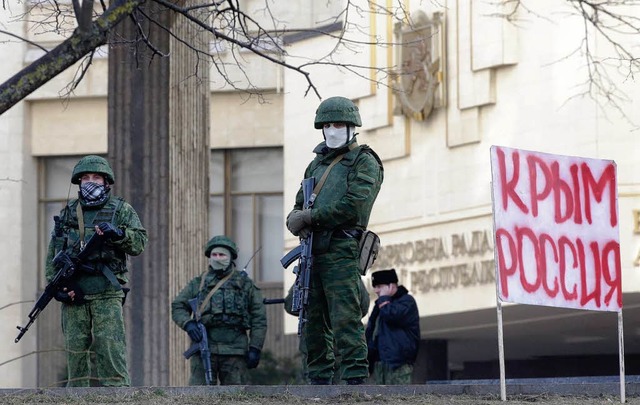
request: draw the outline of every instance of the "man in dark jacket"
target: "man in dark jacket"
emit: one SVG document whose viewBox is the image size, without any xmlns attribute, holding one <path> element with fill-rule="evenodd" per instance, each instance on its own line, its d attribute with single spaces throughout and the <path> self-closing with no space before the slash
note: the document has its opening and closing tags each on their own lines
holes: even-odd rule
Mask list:
<svg viewBox="0 0 640 405">
<path fill-rule="evenodd" d="M 371 275 L 374 291 L 378 297 L 367 325 L 366 334 L 369 362 L 373 367 L 373 374 L 376 384 L 385 385 L 410 384 L 415 360 L 417 355 L 420 338 L 419 314 L 416 302 L 403 285 L 398 286 L 398 279 L 395 269 L 376 271 Z"/>
</svg>

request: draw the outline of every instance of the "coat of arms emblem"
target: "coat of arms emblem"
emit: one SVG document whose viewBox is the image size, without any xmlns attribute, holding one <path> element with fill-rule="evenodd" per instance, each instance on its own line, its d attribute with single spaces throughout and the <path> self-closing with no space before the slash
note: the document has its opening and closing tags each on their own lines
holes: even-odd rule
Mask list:
<svg viewBox="0 0 640 405">
<path fill-rule="evenodd" d="M 444 26 L 442 13 L 434 13 L 431 20 L 424 12 L 420 11 L 411 16 L 411 23 L 398 23 L 395 27 L 397 58 L 398 63 L 394 76 L 394 92 L 398 101 L 396 112 L 418 120 L 425 120 L 430 114 L 434 108 L 445 106 L 445 71 L 444 66 L 446 58 L 444 54 Z"/>
</svg>

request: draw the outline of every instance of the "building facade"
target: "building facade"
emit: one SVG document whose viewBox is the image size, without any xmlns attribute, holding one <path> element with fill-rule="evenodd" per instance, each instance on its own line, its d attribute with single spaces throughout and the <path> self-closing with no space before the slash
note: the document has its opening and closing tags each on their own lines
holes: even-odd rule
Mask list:
<svg viewBox="0 0 640 405">
<path fill-rule="evenodd" d="M 381 236 L 382 248 L 374 268 L 396 268 L 401 280 L 417 300 L 421 317 L 422 344 L 414 381 L 463 378 L 498 378 L 498 342 L 491 186 L 490 146 L 497 145 L 564 155 L 615 160 L 617 166 L 620 239 L 624 300 L 624 339 L 628 374 L 640 373 L 638 341 L 640 245 L 640 141 L 637 135 L 640 85 L 610 70 L 612 80 L 627 97 L 618 110 L 601 95 L 581 96 L 589 74 L 583 54 L 574 52 L 584 38 L 583 21 L 561 0 L 536 1 L 531 10 L 518 9 L 512 22 L 497 15 L 506 12 L 493 2 L 455 0 L 443 2 L 406 1 L 381 4 L 407 16 L 399 21 L 366 2 L 351 2 L 368 12 L 350 12 L 348 24 L 332 19 L 344 6 L 343 2 L 320 2 L 309 9 L 302 3 L 276 2 L 271 11 L 292 26 L 337 34 L 344 25 L 346 46 L 336 49 L 335 36 L 291 34 L 283 37 L 284 61 L 331 59 L 308 67 L 313 84 L 323 98 L 341 94 L 358 104 L 363 123 L 358 140 L 374 147 L 385 165 L 385 181 L 371 216 L 370 227 Z M 291 208 L 305 168 L 323 135 L 312 127 L 318 101 L 303 75 L 247 53 L 242 59 L 241 69 L 228 71 L 239 89 L 250 85 L 260 90 L 261 98 L 251 97 L 231 87 L 215 68 L 211 69 L 209 192 L 209 226 L 211 234 L 227 233 L 239 242 L 240 252 L 238 263 L 274 297 L 287 290 L 294 276 L 280 267 L 279 257 L 298 243 L 284 226 L 284 217 Z M 80 155 L 108 153 L 107 52 L 102 50 L 75 92 L 69 98 L 60 96 L 75 73 L 70 69 L 1 116 L 0 195 L 3 267 L 7 305 L 0 313 L 6 343 L 15 339 L 13 325 L 24 324 L 33 300 L 43 288 L 43 261 L 54 212 L 77 191 L 69 186 L 69 173 Z M 504 306 L 504 346 L 508 377 L 543 377 L 559 375 L 618 374 L 618 332 L 615 314 L 522 305 Z M 0 352 L 0 360 L 17 372 L 5 373 L 0 385 L 7 387 L 45 386 L 57 383 L 56 373 L 44 375 L 41 368 L 65 363 L 54 334 L 59 332 L 53 302 L 19 344 L 7 343 Z M 9 77 L 39 54 L 32 46 L 16 41 L 0 44 L 0 81 Z M 0 14 L 9 31 L 49 47 L 61 37 L 35 31 L 26 22 L 11 22 L 11 12 L 3 9 Z M 284 324 L 277 337 L 279 343 L 295 341 L 295 319 L 282 314 Z M 589 37 L 599 55 L 615 55 L 601 36 Z M 256 2 L 247 1 L 247 9 L 260 18 L 268 18 Z M 222 60 L 233 57 L 223 43 L 213 43 Z M 34 356 L 30 353 L 50 351 L 54 354 Z M 630 8 L 630 12 L 640 16 L 640 9 Z"/>
</svg>

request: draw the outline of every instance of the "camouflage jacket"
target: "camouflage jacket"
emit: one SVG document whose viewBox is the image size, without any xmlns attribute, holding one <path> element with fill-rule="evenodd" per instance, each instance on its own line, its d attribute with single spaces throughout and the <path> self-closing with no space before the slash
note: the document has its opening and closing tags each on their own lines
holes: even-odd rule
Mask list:
<svg viewBox="0 0 640 405">
<path fill-rule="evenodd" d="M 304 174 L 305 178 L 314 177 L 317 184 L 325 171 L 337 155 L 344 154 L 342 160 L 332 168 L 312 207 L 312 229 L 314 233 L 314 240 L 313 249 L 314 253 L 322 253 L 327 250 L 334 232 L 340 230 L 366 229 L 372 208 L 381 186 L 384 175 L 382 163 L 376 153 L 366 145 L 358 146 L 354 139 L 350 144 L 337 149 L 329 149 L 323 141 L 314 150 L 316 157 L 307 167 Z M 304 201 L 302 187 L 297 193 L 294 209 L 302 209 Z"/>
<path fill-rule="evenodd" d="M 92 299 L 123 296 L 122 290 L 109 281 L 105 273 L 105 269 L 113 273 L 120 284 L 128 283 L 127 255 L 136 256 L 142 253 L 148 240 L 147 233 L 143 227 L 134 208 L 119 197 L 112 197 L 101 207 L 93 209 L 82 209 L 85 231 L 84 242 L 88 241 L 95 232 L 95 225 L 101 222 L 111 222 L 116 226 L 124 230 L 125 236 L 121 240 L 105 242 L 100 249 L 89 257 L 87 264 L 97 270 L 91 273 L 81 270 L 76 271 L 73 280 L 77 286 L 81 288 L 86 295 L 84 299 Z M 46 278 L 48 282 L 55 274 L 55 269 L 52 262 L 53 257 L 60 251 L 64 249 L 72 256 L 77 255 L 80 249 L 79 242 L 80 237 L 79 226 L 76 209 L 79 203 L 78 199 L 72 199 L 60 213 L 60 229 L 54 229 L 48 248 L 46 263 Z"/>
<path fill-rule="evenodd" d="M 201 321 L 206 328 L 210 350 L 212 354 L 233 355 L 244 355 L 250 346 L 262 350 L 265 339 L 267 327 L 266 311 L 261 291 L 245 273 L 233 270 L 232 274 L 211 297 L 204 307 L 201 314 Z M 173 301 L 171 307 L 173 321 L 182 329 L 192 317 L 189 300 L 198 296 L 199 306 L 213 288 L 217 285 L 220 280 L 213 270 L 192 279 Z M 202 290 L 199 290 L 203 275 L 205 280 Z"/>
</svg>

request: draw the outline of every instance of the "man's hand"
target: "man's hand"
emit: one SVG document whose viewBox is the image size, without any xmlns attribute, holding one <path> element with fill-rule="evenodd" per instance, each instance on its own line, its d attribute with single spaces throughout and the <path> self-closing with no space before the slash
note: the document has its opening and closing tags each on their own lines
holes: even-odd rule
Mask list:
<svg viewBox="0 0 640 405">
<path fill-rule="evenodd" d="M 298 236 L 301 229 L 305 228 L 307 225 L 311 225 L 312 220 L 311 217 L 311 209 L 306 209 L 304 210 L 294 210 L 288 215 L 286 224 L 291 233 Z"/>
<path fill-rule="evenodd" d="M 124 231 L 110 223 L 106 222 L 103 222 L 95 226 L 96 233 L 100 235 L 104 235 L 106 237 L 111 240 L 119 240 L 125 237 Z"/>
<path fill-rule="evenodd" d="M 391 293 L 391 285 L 385 284 L 383 286 L 382 284 L 379 288 L 378 297 L 387 296 L 393 295 Z"/>
<path fill-rule="evenodd" d="M 72 292 L 68 292 L 66 288 L 62 290 L 57 291 L 54 297 L 57 301 L 68 304 L 72 303 L 73 298 L 72 297 L 71 293 L 74 293 Z"/>
<path fill-rule="evenodd" d="M 184 329 L 192 340 L 193 342 L 198 343 L 203 340 L 203 336 L 200 327 L 198 326 L 196 321 L 192 320 L 190 320 L 185 324 Z"/>
<path fill-rule="evenodd" d="M 303 228 L 299 231 L 298 236 L 302 239 L 306 239 L 311 233 L 311 229 L 308 227 L 304 227 L 306 228 Z"/>
<path fill-rule="evenodd" d="M 70 287 L 65 287 L 55 293 L 54 297 L 57 301 L 62 302 L 68 304 L 77 304 L 77 305 L 85 303 L 84 296 L 85 298 L 84 292 L 80 288 L 76 286 Z"/>
<path fill-rule="evenodd" d="M 250 369 L 256 368 L 259 364 L 261 351 L 259 349 L 252 347 L 250 347 L 248 352 L 247 353 L 247 367 Z"/>
</svg>

